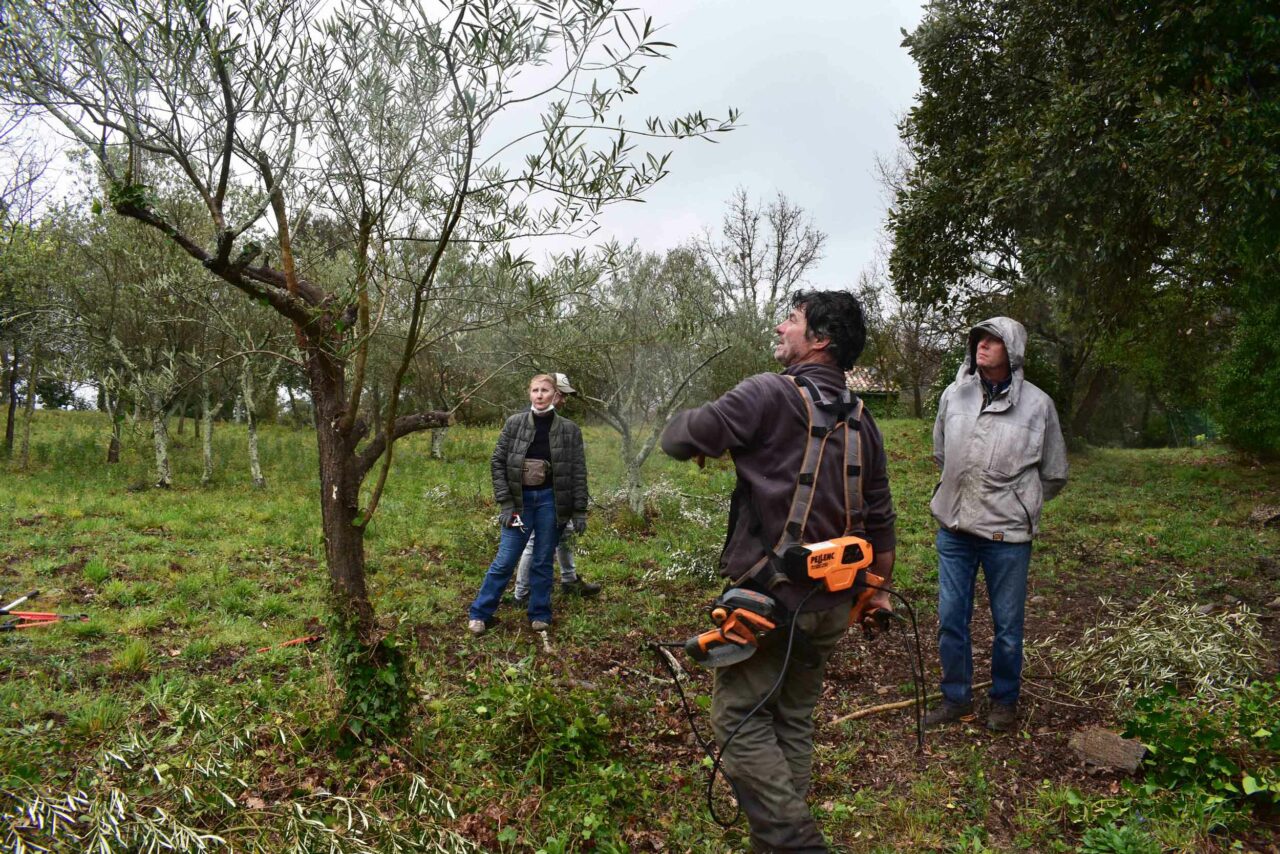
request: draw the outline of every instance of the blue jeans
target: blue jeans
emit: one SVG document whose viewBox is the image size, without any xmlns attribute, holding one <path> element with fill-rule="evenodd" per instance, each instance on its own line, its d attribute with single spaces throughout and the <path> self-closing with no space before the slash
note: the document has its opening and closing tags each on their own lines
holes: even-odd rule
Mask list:
<svg viewBox="0 0 1280 854">
<path fill-rule="evenodd" d="M 552 487 L 523 488 L 523 507 L 520 514 L 524 527 L 503 527 L 498 552 L 485 575 L 480 590 L 469 608 L 470 619 L 490 622 L 529 538 L 534 535 L 535 546 L 531 571 L 531 588 L 527 613 L 531 621 L 551 622 L 552 559 L 559 541 L 560 529 L 557 520 Z"/>
<path fill-rule="evenodd" d="M 536 535 L 531 535 L 529 542 L 523 551 L 516 570 L 514 595 L 518 599 L 525 599 L 530 593 L 530 569 L 537 540 Z M 560 567 L 560 583 L 572 583 L 577 577 L 574 557 L 570 539 L 566 539 L 562 527 L 561 540 L 555 553 L 555 557 Z"/>
<path fill-rule="evenodd" d="M 945 699 L 954 704 L 972 703 L 972 652 L 970 631 L 978 566 L 983 568 L 992 614 L 994 633 L 992 652 L 990 698 L 994 703 L 1015 704 L 1019 696 L 1023 654 L 1023 632 L 1028 569 L 1032 543 L 1005 543 L 940 529 L 935 543 L 939 559 L 939 628 L 938 641 L 942 672 L 941 688 Z"/>
</svg>

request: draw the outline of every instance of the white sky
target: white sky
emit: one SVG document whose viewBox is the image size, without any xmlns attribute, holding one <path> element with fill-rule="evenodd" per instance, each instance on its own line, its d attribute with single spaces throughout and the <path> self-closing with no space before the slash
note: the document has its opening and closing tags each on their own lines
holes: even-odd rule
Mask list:
<svg viewBox="0 0 1280 854">
<path fill-rule="evenodd" d="M 659 39 L 677 44 L 669 60 L 651 61 L 637 83 L 639 94 L 626 101 L 627 126 L 642 129 L 647 115 L 671 117 L 695 110 L 722 118 L 731 106 L 742 112 L 738 129 L 718 137 L 718 145 L 692 139 L 671 144 L 670 174 L 646 195 L 644 204 L 619 205 L 606 210 L 591 244 L 614 238 L 655 252 L 671 248 L 708 228 L 718 230 L 727 200 L 739 185 L 755 200 L 770 200 L 779 190 L 808 212 L 817 227 L 828 234 L 825 254 L 808 279 L 818 287 L 849 286 L 874 259 L 884 218 L 885 196 L 875 177 L 875 157 L 892 155 L 899 146 L 896 123 L 910 106 L 919 83 L 915 66 L 901 45 L 901 29 L 913 30 L 923 13 L 919 0 L 887 0 L 875 3 L 850 0 L 637 0 L 637 4 L 660 28 Z M 538 241 L 528 248 L 534 257 L 587 244 L 566 239 Z"/>
<path fill-rule="evenodd" d="M 876 3 L 840 0 L 643 0 L 637 4 L 662 28 L 660 39 L 677 44 L 669 60 L 651 63 L 641 77 L 627 113 L 629 126 L 643 127 L 638 117 L 655 113 L 669 116 L 699 109 L 709 115 L 724 116 L 729 106 L 741 110 L 741 128 L 720 137 L 719 145 L 694 140 L 675 143 L 669 175 L 646 196 L 646 204 L 616 206 L 604 214 L 600 235 L 637 240 L 644 249 L 660 250 L 672 247 L 707 227 L 718 229 L 727 199 L 739 185 L 753 198 L 769 199 L 779 190 L 807 211 L 828 237 L 826 253 L 809 282 L 820 287 L 849 286 L 873 259 L 884 217 L 885 199 L 874 173 L 876 155 L 891 156 L 898 147 L 897 121 L 909 108 L 919 83 L 915 65 L 901 45 L 901 29 L 914 30 L 923 8 L 917 0 L 892 0 Z"/>
</svg>

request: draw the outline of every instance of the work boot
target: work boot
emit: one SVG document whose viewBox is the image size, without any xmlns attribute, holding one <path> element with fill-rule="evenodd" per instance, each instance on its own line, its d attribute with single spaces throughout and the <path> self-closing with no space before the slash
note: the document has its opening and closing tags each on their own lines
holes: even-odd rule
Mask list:
<svg viewBox="0 0 1280 854">
<path fill-rule="evenodd" d="M 957 704 L 944 700 L 941 705 L 926 713 L 923 724 L 927 727 L 934 727 L 958 721 L 967 716 L 971 715 L 973 711 L 972 703 Z"/>
<path fill-rule="evenodd" d="M 574 579 L 561 583 L 561 591 L 565 593 L 586 597 L 596 596 L 601 591 L 601 585 L 597 583 L 592 583 L 587 581 L 580 577 L 575 577 Z"/>
<path fill-rule="evenodd" d="M 1008 732 L 1016 729 L 1017 709 L 1016 704 L 1007 704 L 993 702 L 990 707 L 986 725 L 988 729 L 997 732 Z"/>
</svg>

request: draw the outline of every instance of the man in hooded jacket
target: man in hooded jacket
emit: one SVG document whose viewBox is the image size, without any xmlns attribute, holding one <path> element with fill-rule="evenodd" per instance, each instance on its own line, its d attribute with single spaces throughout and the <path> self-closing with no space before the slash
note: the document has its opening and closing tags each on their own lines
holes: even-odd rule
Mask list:
<svg viewBox="0 0 1280 854">
<path fill-rule="evenodd" d="M 933 431 L 934 458 L 942 473 L 930 509 L 940 527 L 936 538 L 939 561 L 939 651 L 941 662 L 943 703 L 925 717 L 930 726 L 956 721 L 972 713 L 972 655 L 970 628 L 978 566 L 983 568 L 993 618 L 992 679 L 987 727 L 1004 732 L 1015 727 L 1021 675 L 1024 615 L 1029 562 L 1043 502 L 1054 497 L 1067 482 L 1068 462 L 1054 401 L 1023 377 L 1027 333 L 1020 323 L 1004 316 L 982 321 L 970 330 L 966 358 L 953 382 L 942 394 Z"/>
</svg>

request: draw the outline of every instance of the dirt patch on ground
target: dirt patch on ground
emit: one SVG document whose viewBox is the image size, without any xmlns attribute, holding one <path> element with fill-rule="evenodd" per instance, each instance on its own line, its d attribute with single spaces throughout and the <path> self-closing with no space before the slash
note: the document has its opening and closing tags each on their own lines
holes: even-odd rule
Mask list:
<svg viewBox="0 0 1280 854">
<path fill-rule="evenodd" d="M 1010 845 L 1021 830 L 1014 821 L 1023 809 L 1035 808 L 1043 783 L 1077 788 L 1086 794 L 1115 795 L 1128 775 L 1085 766 L 1068 746 L 1072 734 L 1092 726 L 1119 727 L 1110 710 L 1065 696 L 1047 676 L 1029 667 L 1025 674 L 1019 734 L 996 734 L 985 729 L 986 691 L 977 690 L 977 714 L 971 721 L 927 733 L 923 755 L 916 750 L 915 709 L 894 710 L 845 725 L 831 722 L 858 709 L 911 697 L 916 662 L 911 631 L 899 628 L 870 641 L 852 632 L 840 645 L 830 664 L 817 716 L 816 742 L 819 757 L 847 749 L 850 737 L 862 740 L 855 770 L 842 765 L 838 776 L 817 764 L 812 802 L 842 798 L 858 787 L 907 794 L 928 768 L 943 768 L 943 776 L 963 792 L 967 762 L 978 762 L 990 794 L 983 822 L 995 847 Z M 597 688 L 598 696 L 629 697 L 632 703 L 615 716 L 611 740 L 618 755 L 672 767 L 672 787 L 686 783 L 677 768 L 687 768 L 703 756 L 667 672 L 654 658 L 645 633 L 634 631 L 574 649 L 558 649 L 548 662 L 564 685 Z M 1054 639 L 1055 647 L 1070 647 L 1102 616 L 1097 591 L 1086 586 L 1066 591 L 1046 582 L 1030 592 L 1026 626 L 1028 644 Z M 972 627 L 976 683 L 988 680 L 992 627 L 986 594 L 979 583 Z M 710 737 L 707 714 L 693 699 L 711 693 L 710 673 L 688 663 L 681 650 L 671 650 L 689 675 L 684 687 L 702 738 Z M 931 612 L 920 617 L 919 632 L 926 695 L 937 691 L 937 619 Z M 1271 649 L 1280 648 L 1280 623 L 1273 612 L 1260 612 Z M 1135 589 L 1115 593 L 1138 602 L 1146 596 Z M 1261 588 L 1237 594 L 1242 601 L 1262 593 Z"/>
<path fill-rule="evenodd" d="M 56 568 L 54 571 L 55 576 L 63 577 L 70 576 L 80 578 L 83 574 L 83 570 L 88 562 L 88 557 L 79 557 L 71 561 Z"/>
</svg>

